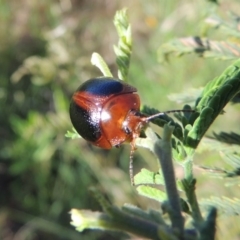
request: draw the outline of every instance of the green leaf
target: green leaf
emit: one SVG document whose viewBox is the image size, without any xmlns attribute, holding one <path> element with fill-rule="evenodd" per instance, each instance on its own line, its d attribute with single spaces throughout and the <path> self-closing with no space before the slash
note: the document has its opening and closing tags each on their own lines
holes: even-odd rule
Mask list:
<svg viewBox="0 0 240 240">
<path fill-rule="evenodd" d="M 182 140 L 183 136 L 183 132 L 182 128 L 179 123 L 176 122 L 170 117 L 166 114 L 164 114 L 160 116 L 151 120 L 151 122 L 161 127 L 162 127 L 167 123 L 171 122 L 171 125 L 175 127 L 174 128 L 173 135 L 179 139 Z M 146 107 L 148 106 L 143 106 L 143 109 L 142 107 L 141 112 L 149 116 L 154 114 L 159 113 L 159 110 L 152 108 Z"/>
<path fill-rule="evenodd" d="M 158 189 L 148 186 L 138 186 L 136 189 L 140 195 L 147 197 L 151 199 L 153 199 L 161 203 L 165 201 L 166 201 L 167 197 L 166 193 Z"/>
<path fill-rule="evenodd" d="M 66 132 L 65 137 L 73 139 L 77 138 L 81 138 L 81 137 L 73 127 L 72 130 L 73 131 L 67 131 L 67 134 Z"/>
<path fill-rule="evenodd" d="M 236 15 L 234 15 L 232 13 L 232 17 L 231 21 L 226 21 L 221 18 L 218 16 L 212 16 L 205 19 L 205 23 L 209 26 L 213 28 L 218 29 L 218 31 L 221 31 L 221 33 L 229 36 L 234 37 L 240 38 L 240 32 L 238 26 L 239 22 L 238 18 L 240 17 Z"/>
<path fill-rule="evenodd" d="M 134 179 L 135 185 L 150 184 L 164 184 L 163 175 L 162 177 L 159 173 L 155 173 L 150 171 L 146 169 L 141 169 L 141 171 L 137 174 L 134 177 Z"/>
<path fill-rule="evenodd" d="M 214 138 L 210 137 L 205 137 L 202 139 L 201 146 L 201 150 L 211 150 L 229 152 L 239 151 L 239 146 L 234 144 L 230 144 L 223 142 L 220 141 Z"/>
<path fill-rule="evenodd" d="M 213 132 L 213 135 L 218 141 L 229 144 L 233 144 L 240 145 L 240 134 L 234 133 L 236 132 L 232 132 L 228 133 L 224 132 L 217 133 Z"/>
<path fill-rule="evenodd" d="M 237 177 L 236 179 L 238 180 L 238 184 L 240 184 L 239 175 L 240 177 L 240 149 L 239 147 L 239 152 L 232 152 L 227 151 L 225 152 L 223 151 L 222 150 L 221 155 L 225 162 L 226 162 L 230 165 L 231 165 L 233 169 L 229 170 L 231 171 L 226 171 L 226 172 L 225 176 L 231 178 Z"/>
<path fill-rule="evenodd" d="M 208 83 L 205 87 L 203 91 L 200 99 L 196 107 L 199 112 L 199 116 L 196 119 L 191 130 L 188 132 L 186 144 L 191 147 L 196 148 L 205 133 L 215 119 L 222 111 L 225 106 L 240 90 L 240 60 L 238 60 L 231 65 L 217 78 Z"/>
<path fill-rule="evenodd" d="M 240 54 L 240 45 L 236 43 L 225 41 L 215 41 L 204 38 L 198 37 L 184 37 L 186 38 L 181 38 L 173 40 L 161 46 L 159 50 L 158 49 L 159 56 L 159 60 L 163 62 L 163 59 L 168 57 L 169 54 L 173 54 L 173 53 L 178 56 L 181 56 L 185 54 L 196 53 L 200 55 L 202 57 L 208 58 L 212 58 L 224 60 L 228 60 L 235 59 L 239 58 Z"/>
<path fill-rule="evenodd" d="M 116 55 L 117 59 L 116 60 L 118 67 L 118 75 L 119 79 L 125 80 L 126 82 L 127 78 L 130 64 L 130 60 L 132 52 L 132 44 L 131 27 L 128 20 L 127 11 L 126 9 L 121 9 L 123 10 L 117 11 L 117 12 L 114 19 L 114 24 L 117 30 L 119 38 L 118 46 L 114 46 L 114 51 Z"/>
<path fill-rule="evenodd" d="M 95 212 L 88 210 L 84 210 L 72 209 L 70 212 L 71 216 L 71 220 L 72 220 L 70 224 L 74 226 L 75 227 L 77 231 L 81 232 L 88 229 L 92 229 L 118 231 L 118 224 L 114 223 L 108 215 L 104 213 L 99 212 Z"/>
<path fill-rule="evenodd" d="M 240 168 L 240 153 L 238 152 L 229 153 L 227 152 L 221 152 L 221 156 L 225 159 L 225 161 L 231 165 L 232 166 L 236 168 Z M 240 151 L 240 148 L 239 149 Z"/>
<path fill-rule="evenodd" d="M 106 63 L 102 57 L 101 56 L 101 55 L 95 52 L 92 54 L 91 61 L 92 65 L 93 65 L 99 68 L 99 69 L 102 73 L 104 76 L 108 77 L 112 77 L 112 75 Z"/>
<path fill-rule="evenodd" d="M 132 214 L 135 216 L 151 221 L 153 221 L 157 223 L 162 225 L 166 225 L 166 224 L 163 219 L 160 212 L 152 209 L 148 210 L 150 211 L 145 211 L 138 207 L 131 204 L 123 204 L 125 205 L 121 208 L 126 212 Z"/>
<path fill-rule="evenodd" d="M 213 206 L 217 208 L 220 212 L 231 216 L 236 215 L 240 215 L 240 199 L 236 198 L 229 198 L 224 196 L 222 197 L 212 197 L 208 199 L 202 199 L 200 203 L 201 206 L 207 209 L 211 208 Z"/>
</svg>

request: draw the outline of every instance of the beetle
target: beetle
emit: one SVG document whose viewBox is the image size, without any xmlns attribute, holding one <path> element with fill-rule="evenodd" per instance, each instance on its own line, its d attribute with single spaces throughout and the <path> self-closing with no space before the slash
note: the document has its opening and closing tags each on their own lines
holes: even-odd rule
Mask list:
<svg viewBox="0 0 240 240">
<path fill-rule="evenodd" d="M 138 133 L 142 122 L 142 114 L 140 114 L 140 99 L 138 94 L 136 94 L 137 90 L 135 87 L 131 86 L 120 80 L 105 77 L 103 78 L 94 78 L 87 81 L 82 84 L 73 95 L 70 105 L 70 117 L 73 125 L 76 130 L 84 139 L 101 148 L 108 149 L 115 147 L 119 147 L 122 143 L 127 141 L 130 142 L 134 139 L 134 135 Z"/>
<path fill-rule="evenodd" d="M 96 77 L 88 80 L 81 85 L 79 87 L 73 95 L 70 105 L 70 118 L 73 125 L 77 132 L 86 140 L 94 145 L 104 149 L 110 149 L 113 147 L 119 147 L 123 142 L 131 142 L 130 165 L 129 167 L 131 180 L 133 184 L 133 172 L 132 165 L 133 155 L 135 148 L 135 140 L 140 134 L 141 129 L 152 119 L 166 113 L 173 112 L 179 112 L 185 110 L 174 110 L 165 112 L 161 112 L 150 116 L 146 116 L 140 112 L 140 98 L 137 93 L 137 89 L 121 80 L 116 79 L 109 77 Z"/>
</svg>

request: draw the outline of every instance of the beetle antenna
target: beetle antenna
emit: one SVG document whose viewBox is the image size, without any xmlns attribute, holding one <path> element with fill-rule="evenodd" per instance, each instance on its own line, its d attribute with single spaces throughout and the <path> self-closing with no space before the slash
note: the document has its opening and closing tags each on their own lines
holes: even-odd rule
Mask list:
<svg viewBox="0 0 240 240">
<path fill-rule="evenodd" d="M 183 109 L 179 110 L 171 110 L 163 112 L 160 112 L 156 114 L 146 117 L 145 120 L 148 121 L 155 118 L 165 114 L 179 112 L 195 112 L 195 110 L 189 109 Z"/>
</svg>

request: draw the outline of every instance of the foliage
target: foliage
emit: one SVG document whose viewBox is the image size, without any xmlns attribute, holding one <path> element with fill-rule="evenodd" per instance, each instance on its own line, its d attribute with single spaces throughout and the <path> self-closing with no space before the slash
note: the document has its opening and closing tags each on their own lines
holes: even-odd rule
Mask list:
<svg viewBox="0 0 240 240">
<path fill-rule="evenodd" d="M 186 54 L 195 53 L 202 57 L 207 58 L 213 58 L 219 60 L 230 60 L 239 58 L 240 54 L 240 46 L 239 39 L 240 35 L 239 30 L 239 23 L 238 16 L 232 13 L 231 22 L 225 21 L 218 16 L 212 16 L 208 17 L 205 21 L 206 25 L 206 29 L 213 28 L 218 29 L 224 37 L 227 37 L 227 40 L 223 41 L 218 41 L 200 37 L 201 36 L 192 36 L 173 40 L 165 44 L 163 44 L 159 50 L 159 58 L 161 59 L 168 58 L 169 54 L 175 54 L 176 56 L 180 56 Z"/>
<path fill-rule="evenodd" d="M 126 213 L 126 209 L 119 209 L 107 202 L 96 189 L 92 190 L 96 199 L 97 199 L 106 213 L 95 213 L 90 211 L 73 209 L 71 212 L 72 216 L 72 224 L 80 231 L 87 229 L 98 229 L 115 231 L 128 232 L 152 239 L 215 239 L 215 233 L 217 212 L 217 208 L 223 209 L 230 214 L 238 214 L 238 209 L 239 199 L 232 200 L 228 199 L 223 200 L 216 198 L 207 199 L 203 200 L 203 204 L 209 206 L 209 216 L 205 219 L 203 218 L 195 191 L 196 187 L 196 180 L 193 174 L 193 162 L 195 150 L 206 132 L 218 115 L 222 113 L 224 107 L 236 94 L 240 92 L 240 61 L 238 60 L 231 65 L 218 77 L 209 82 L 203 89 L 201 94 L 196 100 L 195 108 L 196 112 L 184 116 L 179 114 L 177 117 L 181 124 L 175 123 L 171 118 L 167 117 L 158 118 L 154 123 L 159 126 L 164 126 L 163 138 L 159 139 L 151 129 L 147 128 L 145 132 L 147 138 L 140 138 L 137 142 L 138 146 L 147 148 L 155 154 L 160 163 L 160 168 L 159 173 L 154 173 L 144 169 L 135 176 L 136 189 L 140 195 L 159 201 L 162 205 L 162 209 L 168 214 L 171 225 L 163 220 L 163 216 L 159 212 L 157 218 L 162 220 L 158 223 L 155 218 L 148 213 L 134 207 L 132 212 L 130 207 Z M 174 153 L 175 160 L 184 167 L 185 177 L 176 185 L 175 176 L 173 169 L 171 153 L 171 143 L 173 143 Z M 184 221 L 180 211 L 185 211 L 186 217 L 192 219 L 194 227 L 184 226 Z M 234 162 L 238 169 L 226 176 L 236 177 L 239 170 L 239 157 L 235 157 Z M 150 115 L 157 112 L 155 110 L 144 107 L 143 112 Z M 235 134 L 229 135 L 225 134 L 225 139 L 232 143 L 233 135 L 238 136 Z M 178 191 L 185 191 L 186 198 L 180 200 Z M 120 71 L 127 66 L 117 60 Z M 164 191 L 157 189 L 157 185 L 165 185 L 166 193 Z M 184 52 L 184 46 L 179 45 L 178 51 Z M 175 129 L 178 129 L 171 141 L 171 135 Z M 118 12 L 116 16 L 126 19 L 126 15 L 120 17 Z M 130 49 L 127 51 L 129 59 L 131 54 Z M 215 133 L 216 141 L 221 139 Z M 233 163 L 233 155 L 230 155 L 231 162 Z M 214 51 L 211 47 L 208 51 Z M 166 45 L 162 47 L 166 50 Z"/>
</svg>

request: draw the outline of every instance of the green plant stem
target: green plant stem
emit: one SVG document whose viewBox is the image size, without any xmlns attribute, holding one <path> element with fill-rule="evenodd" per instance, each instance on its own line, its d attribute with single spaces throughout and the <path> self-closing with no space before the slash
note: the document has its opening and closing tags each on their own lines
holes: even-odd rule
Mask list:
<svg viewBox="0 0 240 240">
<path fill-rule="evenodd" d="M 104 210 L 111 219 L 109 219 L 111 227 L 115 228 L 118 230 L 130 232 L 150 239 L 154 239 L 159 240 L 163 239 L 176 240 L 176 238 L 172 230 L 171 230 L 164 225 L 160 225 L 152 221 L 150 221 L 128 213 L 110 204 L 101 194 L 97 189 L 93 188 L 91 188 L 91 190 L 98 202 L 100 203 Z M 167 236 L 169 238 L 162 238 L 163 236 Z M 109 220 L 105 219 L 107 223 L 107 221 Z"/>
<path fill-rule="evenodd" d="M 199 206 L 196 195 L 195 190 L 196 181 L 193 176 L 192 165 L 192 156 L 188 156 L 188 158 L 184 164 L 183 163 L 185 177 L 183 181 L 183 184 L 184 188 L 187 198 L 192 210 L 192 216 L 197 226 L 201 224 L 203 220 Z"/>
<path fill-rule="evenodd" d="M 192 168 L 193 166 L 192 161 L 192 157 L 191 160 L 188 156 L 188 159 L 184 162 L 183 166 L 184 170 L 184 175 L 185 179 L 189 180 L 187 181 L 192 181 L 193 177 L 193 172 Z"/>
<path fill-rule="evenodd" d="M 190 204 L 192 211 L 192 216 L 196 224 L 199 225 L 201 224 L 203 220 L 199 206 L 196 195 L 195 190 L 194 188 L 194 190 L 187 193 L 186 193 L 188 201 Z"/>
<path fill-rule="evenodd" d="M 199 206 L 196 195 L 195 190 L 196 180 L 194 179 L 188 180 L 190 179 L 183 179 L 182 181 L 185 193 L 186 193 L 187 199 L 191 207 L 192 211 L 192 216 L 194 220 L 196 226 L 200 226 L 202 224 L 203 220 Z"/>
<path fill-rule="evenodd" d="M 178 229 L 181 238 L 183 236 L 184 228 L 184 220 L 181 213 L 180 200 L 179 195 L 177 189 L 175 176 L 173 164 L 172 159 L 172 154 L 171 137 L 174 127 L 165 124 L 164 126 L 163 139 L 161 140 L 158 139 L 155 134 L 148 129 L 146 131 L 146 135 L 153 140 L 153 151 L 158 158 L 160 162 L 162 169 L 162 173 L 164 178 L 166 190 L 171 211 L 169 212 L 172 225 L 173 229 Z"/>
</svg>

